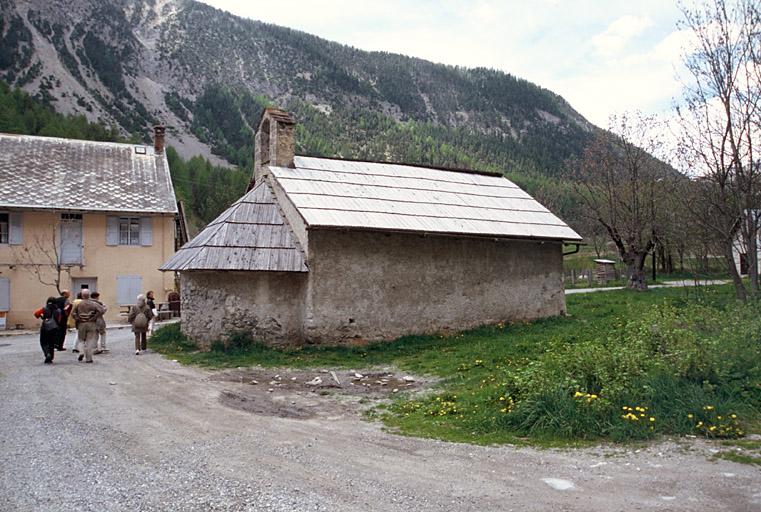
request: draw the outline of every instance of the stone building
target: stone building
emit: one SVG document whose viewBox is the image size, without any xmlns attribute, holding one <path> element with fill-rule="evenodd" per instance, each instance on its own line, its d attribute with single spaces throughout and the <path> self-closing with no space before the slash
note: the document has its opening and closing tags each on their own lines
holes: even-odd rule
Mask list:
<svg viewBox="0 0 761 512">
<path fill-rule="evenodd" d="M 565 301 L 562 280 L 563 243 L 580 243 L 581 237 L 512 182 L 495 174 L 396 164 L 295 156 L 295 121 L 285 112 L 268 107 L 263 114 L 255 139 L 255 170 L 250 190 L 160 268 L 181 273 L 183 332 L 203 344 L 235 331 L 246 331 L 268 343 L 339 343 L 357 339 L 369 340 L 392 339 L 405 334 L 459 330 L 501 321 L 526 320 L 565 313 Z"/>
</svg>

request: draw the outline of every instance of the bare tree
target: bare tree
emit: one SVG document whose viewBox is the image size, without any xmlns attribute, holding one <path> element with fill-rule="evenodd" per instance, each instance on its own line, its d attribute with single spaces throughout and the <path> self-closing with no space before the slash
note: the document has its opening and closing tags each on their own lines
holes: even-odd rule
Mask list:
<svg viewBox="0 0 761 512">
<path fill-rule="evenodd" d="M 53 225 L 49 236 L 35 235 L 31 244 L 13 249 L 13 256 L 17 265 L 33 274 L 41 284 L 55 287 L 59 295 L 62 289 L 61 285 L 63 279 L 70 280 L 70 272 L 73 265 L 62 263 L 58 233 L 60 229 L 60 225 Z"/>
<path fill-rule="evenodd" d="M 760 287 L 757 252 L 759 221 L 761 168 L 758 157 L 759 131 L 761 123 L 761 9 L 758 0 L 707 0 L 696 7 L 681 6 L 684 17 L 681 26 L 694 35 L 696 47 L 687 51 L 683 61 L 689 73 L 682 106 L 677 108 L 680 131 L 679 147 L 684 167 L 698 180 L 698 202 L 693 219 L 713 234 L 720 247 L 739 299 L 746 300 L 747 293 L 734 262 L 733 243 L 738 231 L 747 252 L 751 294 L 758 295 Z"/>
<path fill-rule="evenodd" d="M 651 156 L 660 150 L 660 141 L 653 130 L 656 124 L 652 118 L 642 117 L 639 113 L 633 121 L 627 116 L 611 117 L 610 132 L 601 132 L 587 147 L 577 167 L 578 173 L 577 191 L 597 221 L 602 225 L 617 249 L 622 260 L 627 265 L 628 288 L 646 290 L 644 267 L 646 257 L 655 245 L 659 227 L 657 223 L 663 203 L 659 199 L 663 193 L 668 166 Z"/>
</svg>

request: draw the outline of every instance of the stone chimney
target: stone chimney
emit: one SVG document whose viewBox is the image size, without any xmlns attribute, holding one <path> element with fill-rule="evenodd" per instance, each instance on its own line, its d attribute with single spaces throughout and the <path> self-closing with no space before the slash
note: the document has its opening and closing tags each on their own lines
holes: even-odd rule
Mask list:
<svg viewBox="0 0 761 512">
<path fill-rule="evenodd" d="M 295 121 L 289 113 L 273 107 L 266 107 L 263 113 L 254 139 L 254 176 L 249 186 L 249 190 L 257 184 L 269 174 L 268 166 L 289 167 L 294 167 L 295 145 Z"/>
<path fill-rule="evenodd" d="M 156 154 L 160 154 L 163 153 L 165 146 L 165 132 L 166 128 L 160 125 L 156 125 L 154 128 L 154 149 Z"/>
</svg>

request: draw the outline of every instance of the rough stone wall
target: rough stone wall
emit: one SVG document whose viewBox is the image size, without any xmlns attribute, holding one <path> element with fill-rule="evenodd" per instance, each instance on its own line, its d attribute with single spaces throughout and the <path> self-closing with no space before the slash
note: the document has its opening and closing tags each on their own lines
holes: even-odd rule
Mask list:
<svg viewBox="0 0 761 512">
<path fill-rule="evenodd" d="M 271 127 L 270 144 L 270 159 L 271 165 L 282 167 L 293 167 L 294 163 L 295 149 L 295 125 L 277 122 Z"/>
<path fill-rule="evenodd" d="M 428 333 L 471 328 L 478 325 L 508 320 L 527 320 L 565 313 L 565 299 L 562 282 L 562 244 L 558 242 L 542 242 L 458 238 L 450 237 L 326 230 L 309 232 L 309 284 L 306 300 L 304 335 L 308 341 L 334 343 L 358 338 L 370 340 L 394 338 L 405 334 Z"/>
<path fill-rule="evenodd" d="M 299 343 L 301 339 L 304 297 L 307 277 L 306 273 L 272 272 L 182 272 L 181 277 L 182 329 L 185 334 L 199 343 L 202 348 L 208 348 L 213 341 L 235 331 L 249 332 L 256 338 L 274 345 Z"/>
</svg>

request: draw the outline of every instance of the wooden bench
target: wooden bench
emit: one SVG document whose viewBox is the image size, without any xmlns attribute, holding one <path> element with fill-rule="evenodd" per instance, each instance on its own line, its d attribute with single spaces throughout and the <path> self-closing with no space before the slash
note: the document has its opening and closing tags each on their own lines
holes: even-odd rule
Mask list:
<svg viewBox="0 0 761 512">
<path fill-rule="evenodd" d="M 179 312 L 170 309 L 170 302 L 156 302 L 157 312 L 156 316 L 156 320 L 159 321 L 169 319 L 175 316 L 179 316 Z M 121 305 L 120 316 L 126 319 L 129 315 L 129 313 L 133 305 Z"/>
</svg>

